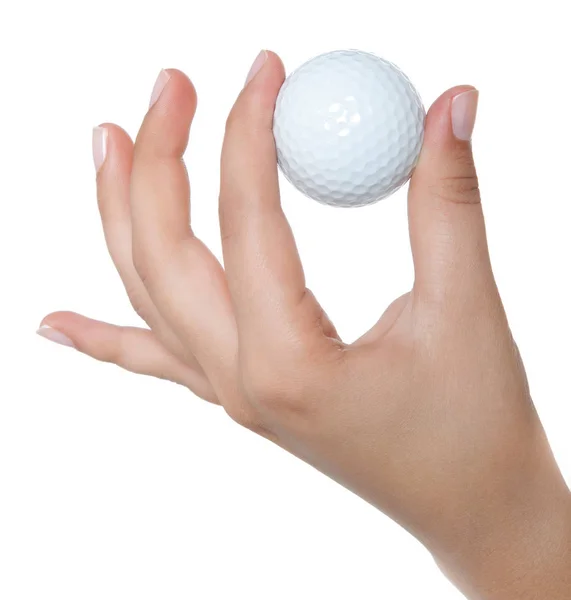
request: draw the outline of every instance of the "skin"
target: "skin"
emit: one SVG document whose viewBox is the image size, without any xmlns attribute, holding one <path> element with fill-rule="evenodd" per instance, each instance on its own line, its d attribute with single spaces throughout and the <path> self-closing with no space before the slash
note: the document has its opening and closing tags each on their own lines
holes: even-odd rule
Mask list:
<svg viewBox="0 0 571 600">
<path fill-rule="evenodd" d="M 108 248 L 136 312 L 147 322 L 149 330 L 109 325 L 69 312 L 52 313 L 41 322 L 66 335 L 81 352 L 132 371 L 176 381 L 206 400 L 220 404 L 235 421 L 292 452 L 392 517 L 427 547 L 444 573 L 470 600 L 568 599 L 571 594 L 571 495 L 556 464 L 530 396 L 524 368 L 512 337 L 491 268 L 482 209 L 470 143 L 456 138 L 451 127 L 452 98 L 473 88 L 464 85 L 443 93 L 427 114 L 424 148 L 409 189 L 409 220 L 415 279 L 412 291 L 394 301 L 368 333 L 352 344 L 345 344 L 306 285 L 294 238 L 280 206 L 275 147 L 271 128 L 275 99 L 284 78 L 283 64 L 270 52 L 261 69 L 243 89 L 228 119 L 221 163 L 220 214 L 224 269 L 190 229 L 189 184 L 182 159 L 196 106 L 196 94 L 191 82 L 179 71 L 169 69 L 170 80 L 144 120 L 135 144 L 121 128 L 108 123 L 108 153 L 97 174 L 99 205 Z"/>
</svg>

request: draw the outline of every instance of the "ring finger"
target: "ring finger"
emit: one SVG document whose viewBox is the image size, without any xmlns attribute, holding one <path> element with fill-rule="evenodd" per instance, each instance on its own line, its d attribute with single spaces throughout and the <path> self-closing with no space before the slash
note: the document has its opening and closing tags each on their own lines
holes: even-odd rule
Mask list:
<svg viewBox="0 0 571 600">
<path fill-rule="evenodd" d="M 97 176 L 97 197 L 106 243 L 113 262 L 120 276 L 133 308 L 147 324 L 165 348 L 195 371 L 202 373 L 202 369 L 196 360 L 165 321 L 153 303 L 147 292 L 134 267 L 132 257 L 132 230 L 129 199 L 132 162 L 133 162 L 133 143 L 127 133 L 116 125 L 106 124 L 94 130 L 94 153 L 99 162 Z"/>
</svg>

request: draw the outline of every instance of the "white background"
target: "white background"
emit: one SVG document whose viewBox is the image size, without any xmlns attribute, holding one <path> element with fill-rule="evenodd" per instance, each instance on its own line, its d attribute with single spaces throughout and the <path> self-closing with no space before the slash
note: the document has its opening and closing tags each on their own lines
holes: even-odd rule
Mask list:
<svg viewBox="0 0 571 600">
<path fill-rule="evenodd" d="M 156 76 L 162 67 L 179 67 L 193 77 L 200 100 L 188 156 L 193 188 L 193 216 L 196 232 L 219 253 L 216 216 L 218 159 L 225 118 L 259 49 L 268 47 L 280 52 L 289 70 L 319 52 L 346 47 L 372 51 L 397 63 L 413 80 L 427 104 L 454 84 L 471 83 L 482 91 L 474 142 L 495 270 L 512 325 L 526 363 L 535 401 L 568 482 L 571 478 L 569 343 L 571 336 L 569 141 L 571 133 L 568 57 L 571 51 L 563 1 L 510 2 L 322 0 L 254 1 L 99 0 L 92 2 L 34 0 L 1 4 L 0 14 L 0 199 L 1 323 L 0 426 L 0 597 L 4 599 L 227 599 L 364 599 L 461 598 L 415 541 L 369 506 L 306 465 L 232 423 L 221 410 L 200 402 L 183 388 L 120 371 L 33 335 L 41 317 L 52 310 L 69 309 L 121 324 L 137 324 L 105 248 L 96 206 L 91 149 L 91 127 L 103 121 L 116 121 L 135 136 Z M 408 245 L 404 190 L 376 206 L 351 210 L 333 209 L 312 203 L 284 184 L 284 203 L 298 240 L 309 284 L 349 342 L 370 326 L 392 299 L 408 289 L 413 278 Z"/>
</svg>

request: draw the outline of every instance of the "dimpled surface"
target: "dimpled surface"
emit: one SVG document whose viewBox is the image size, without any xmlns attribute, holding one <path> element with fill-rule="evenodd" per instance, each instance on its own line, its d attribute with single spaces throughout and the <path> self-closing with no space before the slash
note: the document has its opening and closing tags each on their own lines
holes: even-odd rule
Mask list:
<svg viewBox="0 0 571 600">
<path fill-rule="evenodd" d="M 342 50 L 321 55 L 300 66 L 284 82 L 277 99 L 273 126 L 279 165 L 286 178 L 304 194 L 322 203 L 338 206 L 362 206 L 381 200 L 394 192 L 408 180 L 418 159 L 423 139 L 425 111 L 420 97 L 406 76 L 393 64 L 372 54 L 354 50 Z"/>
</svg>

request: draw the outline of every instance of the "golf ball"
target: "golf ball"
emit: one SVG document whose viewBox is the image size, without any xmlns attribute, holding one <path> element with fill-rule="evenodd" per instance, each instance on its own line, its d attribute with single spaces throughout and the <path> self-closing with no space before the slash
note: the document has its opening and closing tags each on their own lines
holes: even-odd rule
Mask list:
<svg viewBox="0 0 571 600">
<path fill-rule="evenodd" d="M 409 179 L 418 159 L 423 140 L 425 111 L 419 95 L 407 77 L 393 64 L 372 54 L 354 50 L 341 50 L 317 56 L 294 71 L 285 81 L 277 98 L 273 127 L 279 165 L 286 178 L 301 192 L 319 202 L 344 207 L 368 205 L 389 196 Z"/>
</svg>

